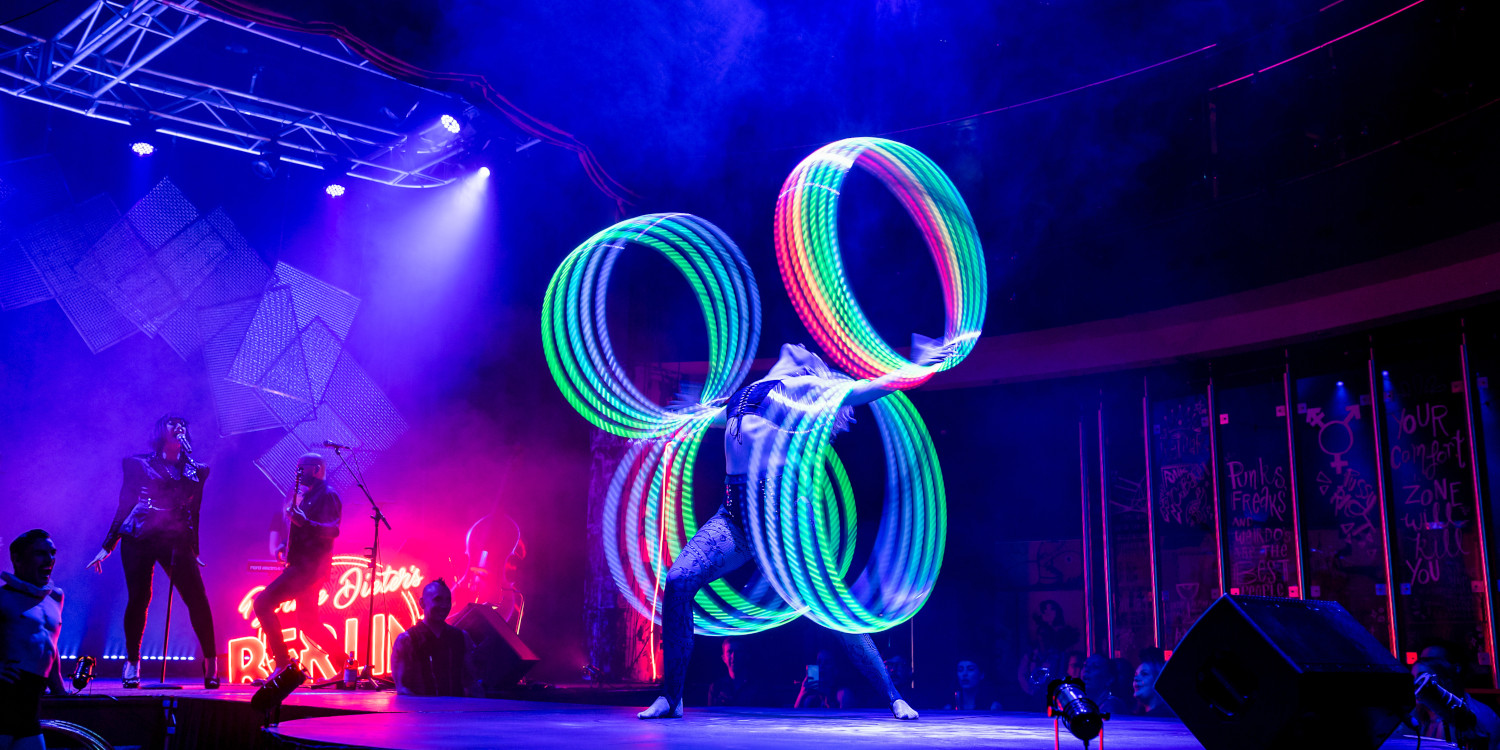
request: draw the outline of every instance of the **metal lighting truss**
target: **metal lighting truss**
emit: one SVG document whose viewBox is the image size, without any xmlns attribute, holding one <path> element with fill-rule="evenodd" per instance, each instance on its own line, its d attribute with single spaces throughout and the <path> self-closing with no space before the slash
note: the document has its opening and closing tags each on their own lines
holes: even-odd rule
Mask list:
<svg viewBox="0 0 1500 750">
<path fill-rule="evenodd" d="M 435 123 L 411 133 L 293 105 L 252 93 L 224 86 L 169 73 L 147 66 L 206 23 L 221 24 L 295 49 L 294 55 L 309 55 L 351 67 L 388 81 L 391 86 L 418 89 L 424 98 L 440 100 L 443 107 L 471 125 L 478 113 L 454 97 L 406 84 L 376 69 L 339 42 L 336 53 L 318 49 L 290 34 L 271 30 L 200 7 L 196 0 L 97 0 L 49 39 L 11 26 L 0 26 L 0 92 L 123 125 L 150 127 L 164 134 L 398 187 L 435 187 L 451 182 L 461 174 L 460 160 L 475 140 L 471 126 L 454 135 Z"/>
</svg>

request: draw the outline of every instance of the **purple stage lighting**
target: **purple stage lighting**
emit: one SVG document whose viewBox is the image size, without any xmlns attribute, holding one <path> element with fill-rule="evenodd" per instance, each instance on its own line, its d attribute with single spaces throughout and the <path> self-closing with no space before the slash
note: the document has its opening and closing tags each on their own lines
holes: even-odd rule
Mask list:
<svg viewBox="0 0 1500 750">
<path fill-rule="evenodd" d="M 131 144 L 130 149 L 139 156 L 148 156 L 154 153 L 154 147 L 151 143 L 143 141 L 138 141 Z"/>
<path fill-rule="evenodd" d="M 331 184 L 326 187 L 325 191 L 329 196 L 334 197 L 342 196 L 345 192 L 345 187 L 337 183 Z"/>
<path fill-rule="evenodd" d="M 1389 371 L 1387 370 L 1383 370 L 1382 372 L 1382 376 L 1385 377 L 1389 377 Z"/>
<path fill-rule="evenodd" d="M 487 179 L 491 175 L 491 171 L 489 167 L 485 166 L 480 167 L 477 173 L 481 179 Z"/>
<path fill-rule="evenodd" d="M 456 134 L 460 131 L 460 124 L 452 115 L 441 115 L 440 121 L 442 125 L 448 132 Z"/>
<path fill-rule="evenodd" d="M 1341 380 L 1336 382 L 1336 386 L 1340 388 L 1346 387 L 1344 381 Z"/>
</svg>

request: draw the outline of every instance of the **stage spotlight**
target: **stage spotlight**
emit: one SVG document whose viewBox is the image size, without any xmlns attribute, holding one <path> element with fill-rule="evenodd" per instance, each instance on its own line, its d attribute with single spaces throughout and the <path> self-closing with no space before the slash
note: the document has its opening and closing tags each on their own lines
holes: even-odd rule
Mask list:
<svg viewBox="0 0 1500 750">
<path fill-rule="evenodd" d="M 279 669 L 262 685 L 257 690 L 251 700 L 251 708 L 264 714 L 265 720 L 264 725 L 270 725 L 272 712 L 278 715 L 275 723 L 279 723 L 279 710 L 283 701 L 309 678 L 295 660 Z"/>
<path fill-rule="evenodd" d="M 346 191 L 345 187 L 336 183 L 335 184 L 331 184 L 326 187 L 325 192 L 332 197 L 341 197 Z"/>
<path fill-rule="evenodd" d="M 279 161 L 276 157 L 269 155 L 265 155 L 251 162 L 251 168 L 254 174 L 258 177 L 265 180 L 275 179 L 277 171 L 276 162 Z"/>
<path fill-rule="evenodd" d="M 1092 739 L 1100 735 L 1104 721 L 1110 718 L 1109 713 L 1102 713 L 1097 705 L 1086 696 L 1083 682 L 1076 678 L 1069 677 L 1059 680 L 1055 680 L 1048 685 L 1047 696 L 1048 713 L 1056 721 L 1061 721 L 1074 736 L 1082 741 L 1087 748 Z"/>
<path fill-rule="evenodd" d="M 94 676 L 96 661 L 93 657 L 86 655 L 78 657 L 71 680 L 75 690 L 80 691 L 86 688 Z"/>
<path fill-rule="evenodd" d="M 1382 372 L 1382 376 L 1385 377 L 1389 377 L 1389 371 L 1387 370 L 1383 370 Z"/>
<path fill-rule="evenodd" d="M 151 143 L 144 141 L 136 141 L 129 146 L 133 152 L 139 156 L 148 156 L 154 153 L 155 149 Z"/>
<path fill-rule="evenodd" d="M 1340 388 L 1346 387 L 1344 381 L 1341 380 L 1336 382 L 1336 386 Z"/>
<path fill-rule="evenodd" d="M 448 132 L 456 134 L 461 131 L 460 125 L 457 119 L 450 115 L 445 114 L 441 116 L 440 121 L 442 125 Z"/>
<path fill-rule="evenodd" d="M 487 179 L 491 174 L 490 168 L 486 166 L 481 166 L 477 172 L 478 176 L 482 179 Z"/>
</svg>

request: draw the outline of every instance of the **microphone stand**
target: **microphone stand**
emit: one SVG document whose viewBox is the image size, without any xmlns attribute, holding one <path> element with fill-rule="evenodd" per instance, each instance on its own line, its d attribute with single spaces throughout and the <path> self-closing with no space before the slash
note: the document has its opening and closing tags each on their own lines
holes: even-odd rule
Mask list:
<svg viewBox="0 0 1500 750">
<path fill-rule="evenodd" d="M 357 685 L 361 688 L 380 690 L 394 687 L 394 682 L 387 679 L 374 677 L 372 670 L 373 661 L 376 578 L 378 570 L 380 528 L 382 524 L 390 531 L 391 526 L 364 483 L 362 476 L 347 460 L 342 453 L 343 448 L 339 446 L 332 446 L 341 463 L 351 476 L 368 501 L 372 511 L 373 531 L 372 544 L 369 548 L 368 567 L 369 583 L 371 588 L 366 623 L 366 636 L 364 662 Z"/>
<path fill-rule="evenodd" d="M 178 550 L 178 546 L 174 543 L 167 572 L 169 580 L 168 598 L 166 604 L 166 610 L 161 658 L 162 662 L 159 683 L 139 686 L 144 689 L 161 690 L 170 690 L 181 689 L 181 685 L 167 683 L 166 678 L 168 656 L 167 651 L 170 634 L 173 596 L 175 589 L 175 568 Z M 191 461 L 191 448 L 180 430 L 177 434 L 185 460 Z"/>
<path fill-rule="evenodd" d="M 173 595 L 175 587 L 175 566 L 177 551 L 175 544 L 170 559 L 170 564 L 168 572 L 169 584 L 168 598 L 166 604 L 165 626 L 163 637 L 161 675 L 160 680 L 157 684 L 140 685 L 140 689 L 161 690 L 169 690 L 182 689 L 181 685 L 167 683 L 166 679 L 167 663 L 168 659 L 167 654 L 171 620 Z"/>
</svg>

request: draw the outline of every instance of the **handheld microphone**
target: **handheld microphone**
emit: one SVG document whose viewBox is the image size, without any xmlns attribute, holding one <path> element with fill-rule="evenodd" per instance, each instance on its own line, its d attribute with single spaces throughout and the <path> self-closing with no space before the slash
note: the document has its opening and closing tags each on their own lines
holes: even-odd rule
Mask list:
<svg viewBox="0 0 1500 750">
<path fill-rule="evenodd" d="M 76 690 L 81 691 L 87 686 L 94 676 L 94 670 L 96 663 L 95 658 L 87 655 L 83 655 L 78 658 L 71 679 L 72 684 Z"/>
<path fill-rule="evenodd" d="M 175 436 L 178 440 L 184 452 L 191 454 L 193 450 L 186 433 L 186 429 L 179 429 L 175 431 Z"/>
<path fill-rule="evenodd" d="M 354 450 L 351 446 L 341 444 L 328 440 L 324 440 L 322 444 L 326 447 L 333 448 L 336 450 Z"/>
</svg>

